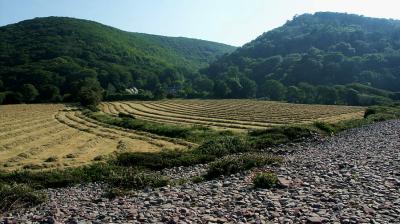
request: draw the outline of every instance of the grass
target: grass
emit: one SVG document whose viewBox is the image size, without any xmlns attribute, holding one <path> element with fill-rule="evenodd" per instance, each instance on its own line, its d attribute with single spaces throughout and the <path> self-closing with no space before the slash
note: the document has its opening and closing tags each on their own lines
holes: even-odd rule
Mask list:
<svg viewBox="0 0 400 224">
<path fill-rule="evenodd" d="M 7 212 L 18 208 L 34 206 L 42 203 L 46 200 L 46 196 L 44 194 L 37 191 L 33 189 L 26 184 L 22 184 L 14 183 L 8 184 L 0 183 L 0 212 Z"/>
<path fill-rule="evenodd" d="M 267 189 L 276 187 L 278 184 L 279 183 L 278 178 L 275 173 L 271 172 L 260 172 L 255 175 L 253 179 L 253 184 L 255 188 L 267 188 Z"/>
<path fill-rule="evenodd" d="M 282 158 L 278 156 L 271 155 L 265 154 L 242 154 L 244 155 L 232 156 L 227 156 L 210 163 L 205 177 L 208 179 L 216 178 L 221 176 L 225 176 L 237 173 L 251 169 L 257 167 L 261 167 L 267 165 L 278 165 L 282 162 Z"/>
</svg>

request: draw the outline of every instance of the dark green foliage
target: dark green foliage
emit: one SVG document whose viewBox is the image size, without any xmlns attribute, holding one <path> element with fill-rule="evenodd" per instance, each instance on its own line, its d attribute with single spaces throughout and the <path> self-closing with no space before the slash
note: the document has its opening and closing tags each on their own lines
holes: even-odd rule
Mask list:
<svg viewBox="0 0 400 224">
<path fill-rule="evenodd" d="M 70 18 L 54 17 L 48 17 L 23 21 L 18 23 L 0 27 L 0 92 L 9 91 L 15 93 L 22 93 L 21 100 L 11 94 L 6 103 L 30 102 L 32 94 L 22 85 L 31 84 L 38 90 L 39 94 L 36 98 L 35 102 L 80 101 L 87 104 L 98 101 L 97 86 L 95 91 L 91 88 L 80 89 L 80 82 L 87 79 L 100 81 L 101 89 L 105 90 L 107 95 L 123 95 L 136 96 L 128 93 L 125 89 L 135 87 L 143 91 L 148 91 L 158 98 L 163 98 L 168 94 L 172 96 L 180 97 L 190 90 L 192 81 L 196 78 L 196 69 L 207 66 L 207 64 L 223 54 L 232 52 L 235 48 L 227 45 L 206 41 L 179 37 L 177 38 L 126 32 L 94 22 Z"/>
<path fill-rule="evenodd" d="M 107 182 L 113 187 L 125 189 L 142 189 L 146 187 L 155 187 L 153 188 L 162 187 L 168 185 L 170 182 L 169 178 L 166 177 L 159 174 L 152 173 L 148 172 L 138 171 L 131 168 L 125 168 L 118 172 L 114 172 L 107 178 Z"/>
<path fill-rule="evenodd" d="M 131 114 L 123 113 L 120 112 L 118 115 L 118 117 L 123 118 L 136 119 L 134 115 Z"/>
<path fill-rule="evenodd" d="M 335 132 L 335 127 L 334 129 L 333 125 L 323 122 L 316 122 L 315 121 L 314 126 L 317 128 L 325 132 L 330 134 Z"/>
<path fill-rule="evenodd" d="M 65 187 L 86 182 L 105 182 L 114 187 L 117 187 L 135 189 L 143 188 L 146 186 L 158 187 L 163 186 L 168 183 L 168 179 L 160 175 L 134 167 L 116 166 L 109 163 L 95 163 L 91 165 L 73 168 L 59 169 L 43 171 L 16 171 L 9 173 L 4 173 L 0 174 L 0 187 L 2 183 L 24 183 L 29 184 L 29 186 L 35 189 Z"/>
<path fill-rule="evenodd" d="M 279 181 L 275 173 L 271 172 L 262 172 L 256 174 L 253 179 L 253 184 L 255 188 L 272 188 L 277 186 Z"/>
<path fill-rule="evenodd" d="M 221 87 L 227 84 L 229 88 L 229 94 L 226 90 L 214 93 L 218 97 L 233 97 L 240 96 L 240 88 L 232 88 L 229 84 L 232 78 L 238 80 L 237 85 L 241 86 L 245 77 L 256 82 L 257 97 L 265 97 L 275 100 L 286 100 L 290 102 L 309 103 L 362 105 L 369 105 L 385 103 L 395 99 L 393 92 L 398 92 L 400 88 L 400 76 L 398 71 L 400 55 L 400 45 L 398 41 L 400 30 L 400 22 L 396 20 L 377 19 L 354 15 L 339 13 L 320 12 L 312 15 L 308 14 L 297 16 L 282 26 L 263 34 L 253 41 L 238 49 L 233 53 L 223 56 L 201 72 L 207 75 Z"/>
<path fill-rule="evenodd" d="M 198 147 L 188 151 L 176 150 L 163 150 L 160 152 L 155 153 L 137 152 L 131 153 L 131 152 L 119 154 L 115 157 L 114 163 L 119 166 L 141 167 L 153 170 L 160 170 L 166 168 L 181 166 L 189 166 L 197 164 L 202 164 L 210 162 L 223 156 L 240 153 L 248 152 L 252 150 L 248 142 L 241 137 L 227 136 L 218 137 L 214 136 L 214 139 L 206 141 Z"/>
<path fill-rule="evenodd" d="M 252 149 L 264 149 L 273 146 L 290 142 L 296 142 L 304 140 L 311 137 L 315 131 L 311 128 L 307 126 L 284 126 L 280 127 L 276 127 L 269 129 L 264 129 L 249 131 L 248 138 L 252 145 Z"/>
<path fill-rule="evenodd" d="M 24 100 L 24 102 L 30 103 L 28 102 L 33 102 L 39 94 L 38 90 L 36 89 L 34 85 L 30 84 L 24 84 L 21 91 L 21 92 L 23 96 Z"/>
<path fill-rule="evenodd" d="M 0 92 L 0 104 L 3 104 L 3 100 L 4 101 L 6 97 L 6 93 L 2 92 Z"/>
<path fill-rule="evenodd" d="M 44 162 L 54 162 L 58 161 L 58 157 L 54 156 L 50 156 L 52 157 L 48 157 Z"/>
<path fill-rule="evenodd" d="M 15 183 L 9 184 L 5 184 L 0 182 L 0 212 L 5 212 L 24 207 L 34 206 L 42 203 L 46 201 L 46 196 L 42 193 L 36 191 L 30 187 L 26 184 L 19 184 Z"/>
<path fill-rule="evenodd" d="M 191 181 L 194 183 L 200 183 L 206 180 L 205 179 L 203 176 L 195 176 L 191 178 Z"/>
<path fill-rule="evenodd" d="M 277 165 L 282 162 L 282 158 L 276 156 L 264 154 L 245 154 L 241 155 L 237 155 L 227 156 L 210 163 L 207 171 L 206 178 L 210 179 L 218 177 L 224 175 L 228 175 L 233 174 L 251 169 L 257 167 L 261 167 L 267 165 Z"/>
<path fill-rule="evenodd" d="M 82 81 L 79 83 L 78 96 L 81 105 L 86 106 L 96 106 L 101 102 L 103 89 L 101 88 L 100 84 L 96 79 L 90 78 L 86 78 L 86 79 Z"/>
<path fill-rule="evenodd" d="M 276 80 L 266 80 L 261 88 L 262 90 L 261 96 L 263 97 L 267 97 L 268 99 L 275 100 L 282 100 L 285 98 L 286 90 L 285 86 L 283 84 Z"/>
<path fill-rule="evenodd" d="M 220 157 L 231 154 L 247 152 L 251 150 L 251 147 L 249 143 L 244 139 L 239 137 L 231 136 L 227 136 L 225 137 L 221 137 L 213 139 L 210 140 L 205 142 L 197 148 L 195 150 L 195 154 L 210 155 Z"/>
<path fill-rule="evenodd" d="M 372 108 L 367 108 L 364 114 L 364 118 L 368 118 L 368 116 L 372 115 L 377 113 L 376 109 Z"/>
<path fill-rule="evenodd" d="M 200 155 L 194 154 L 190 152 L 185 151 L 163 150 L 163 151 L 156 153 L 137 152 L 131 153 L 126 153 L 118 154 L 115 159 L 115 164 L 121 166 L 137 167 L 141 167 L 153 170 L 160 170 L 166 168 L 181 166 L 190 166 L 196 164 L 206 163 L 215 158 L 207 155 Z"/>
</svg>

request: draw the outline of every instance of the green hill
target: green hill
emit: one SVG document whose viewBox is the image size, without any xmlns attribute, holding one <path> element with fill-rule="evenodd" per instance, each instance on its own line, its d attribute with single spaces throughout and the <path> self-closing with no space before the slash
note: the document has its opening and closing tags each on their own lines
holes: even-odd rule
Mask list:
<svg viewBox="0 0 400 224">
<path fill-rule="evenodd" d="M 59 17 L 48 17 L 23 21 L 15 24 L 0 27 L 0 92 L 7 92 L 7 101 L 15 102 L 22 101 L 43 101 L 76 100 L 76 88 L 83 79 L 90 78 L 100 81 L 101 86 L 110 94 L 118 93 L 129 87 L 135 87 L 153 92 L 170 92 L 176 89 L 182 89 L 196 75 L 193 75 L 198 69 L 204 67 L 224 54 L 232 52 L 236 47 L 207 41 L 178 37 L 168 37 L 138 33 L 125 32 L 96 22 L 78 19 Z M 35 99 L 26 100 L 25 91 L 36 91 L 38 95 Z M 27 83 L 31 87 L 26 87 Z"/>
<path fill-rule="evenodd" d="M 372 104 L 396 99 L 394 92 L 400 91 L 400 21 L 394 20 L 370 18 L 351 14 L 322 12 L 313 14 L 306 14 L 295 17 L 282 26 L 264 34 L 230 54 L 223 57 L 213 63 L 202 72 L 215 82 L 218 87 L 214 93 L 216 97 L 230 98 L 256 97 L 264 97 L 277 100 L 287 100 L 293 102 L 311 103 Z"/>
</svg>

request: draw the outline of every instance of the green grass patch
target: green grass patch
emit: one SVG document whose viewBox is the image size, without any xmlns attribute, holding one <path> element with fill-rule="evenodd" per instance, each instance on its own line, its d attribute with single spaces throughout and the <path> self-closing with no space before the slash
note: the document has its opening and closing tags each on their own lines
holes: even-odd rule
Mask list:
<svg viewBox="0 0 400 224">
<path fill-rule="evenodd" d="M 260 172 L 255 175 L 253 179 L 253 184 L 255 188 L 267 188 L 267 189 L 276 187 L 278 184 L 279 183 L 278 178 L 275 173 L 271 172 Z"/>
<path fill-rule="evenodd" d="M 14 210 L 20 208 L 34 206 L 45 202 L 46 198 L 44 194 L 33 189 L 26 184 L 22 184 L 14 183 L 8 184 L 0 183 L 0 212 L 6 212 Z"/>
<path fill-rule="evenodd" d="M 216 178 L 220 176 L 224 176 L 233 174 L 248 170 L 257 167 L 261 167 L 267 165 L 279 165 L 282 161 L 282 157 L 277 156 L 273 155 L 263 154 L 244 154 L 242 155 L 235 155 L 227 156 L 210 163 L 207 172 L 205 176 L 208 179 Z"/>
</svg>

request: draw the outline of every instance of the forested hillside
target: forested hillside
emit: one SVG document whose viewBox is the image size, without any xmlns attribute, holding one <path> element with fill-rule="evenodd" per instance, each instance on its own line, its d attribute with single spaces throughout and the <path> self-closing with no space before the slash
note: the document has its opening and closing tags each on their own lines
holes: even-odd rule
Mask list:
<svg viewBox="0 0 400 224">
<path fill-rule="evenodd" d="M 75 101 L 83 94 L 93 91 L 107 95 L 123 94 L 126 88 L 134 87 L 140 90 L 141 97 L 164 97 L 169 93 L 175 95 L 185 95 L 184 89 L 190 87 L 191 79 L 199 68 L 204 67 L 221 55 L 232 52 L 235 48 L 227 45 L 201 40 L 177 37 L 168 37 L 126 32 L 91 21 L 59 17 L 48 17 L 24 21 L 16 24 L 0 27 L 0 100 L 5 103 Z"/>
<path fill-rule="evenodd" d="M 57 17 L 40 18 L 0 27 L 0 103 L 80 101 L 84 104 L 100 101 L 103 96 L 106 100 L 125 99 L 161 99 L 167 97 L 192 98 L 260 98 L 274 100 L 283 100 L 296 103 L 306 103 L 367 105 L 391 102 L 399 99 L 400 83 L 400 21 L 371 18 L 348 14 L 322 12 L 314 14 L 306 14 L 295 17 L 282 26 L 263 34 L 253 41 L 237 49 L 232 46 L 194 39 L 165 37 L 153 35 L 126 32 L 91 21 Z"/>
<path fill-rule="evenodd" d="M 364 105 L 387 102 L 398 97 L 394 92 L 400 91 L 400 21 L 370 18 L 355 15 L 336 13 L 321 13 L 299 15 L 281 27 L 263 34 L 253 41 L 238 49 L 232 54 L 225 56 L 213 63 L 206 69 L 201 71 L 214 81 L 214 96 L 222 98 L 236 98 L 263 97 L 275 100 L 287 100 L 291 102 Z"/>
</svg>

